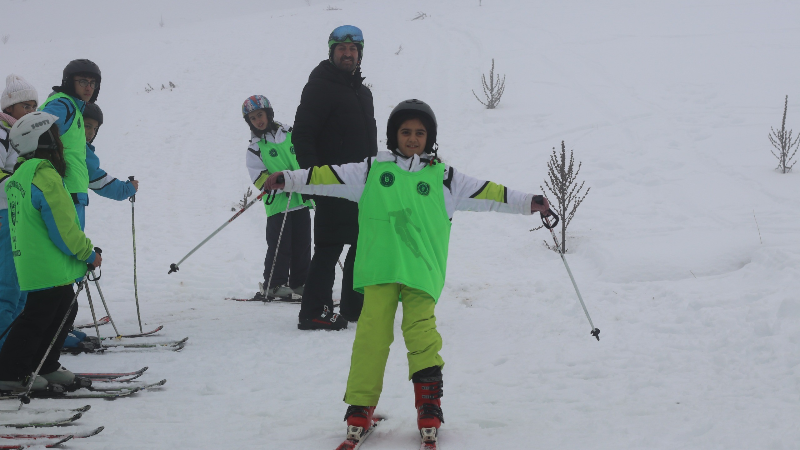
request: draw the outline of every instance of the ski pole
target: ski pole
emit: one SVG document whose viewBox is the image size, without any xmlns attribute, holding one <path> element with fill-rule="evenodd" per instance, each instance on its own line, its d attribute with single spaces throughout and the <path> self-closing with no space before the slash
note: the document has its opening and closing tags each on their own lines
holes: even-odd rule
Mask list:
<svg viewBox="0 0 800 450">
<path fill-rule="evenodd" d="M 168 274 L 170 274 L 179 270 L 179 265 L 192 255 L 197 250 L 233 221 L 237 218 L 255 203 L 261 199 L 265 195 L 269 193 L 267 196 L 266 203 L 271 204 L 274 199 L 275 191 L 262 191 L 259 195 L 248 203 L 221 226 L 194 248 L 177 263 L 171 264 Z"/>
<path fill-rule="evenodd" d="M 99 284 L 99 280 L 100 276 L 96 276 L 92 268 L 90 271 L 93 278 L 89 278 L 89 281 L 94 281 L 99 294 L 103 305 L 107 315 L 115 331 L 117 338 L 121 338 L 121 334 L 118 331 L 112 318 L 103 294 Z M 89 292 L 88 285 L 87 287 L 87 295 Z"/>
<path fill-rule="evenodd" d="M 289 209 L 293 193 L 290 192 L 288 196 L 287 205 L 282 222 L 281 228 L 279 234 L 279 236 L 275 250 L 275 254 L 272 265 L 267 285 L 267 294 L 265 298 L 264 304 L 266 304 L 269 298 L 269 291 L 271 288 L 271 282 L 273 275 L 274 269 L 277 259 L 278 255 L 283 232 Z"/>
<path fill-rule="evenodd" d="M 133 264 L 134 284 L 134 288 L 138 322 L 141 334 L 143 332 L 140 311 L 138 295 L 137 270 L 136 259 L 136 252 L 135 229 L 135 215 L 134 211 L 135 199 L 135 194 L 128 199 L 131 203 L 132 221 L 132 230 L 133 252 Z M 134 176 L 128 176 L 130 182 L 134 181 Z"/>
<path fill-rule="evenodd" d="M 76 292 L 68 309 L 49 345 L 41 361 L 31 377 L 26 389 L 25 393 L 20 396 L 20 405 L 18 406 L 18 410 L 22 409 L 22 405 L 30 403 L 30 399 L 29 395 L 33 385 L 47 357 L 54 346 L 57 339 L 68 319 L 73 308 L 77 303 L 78 296 L 82 289 L 83 283 L 89 272 L 93 267 L 90 263 L 88 266 L 89 270 L 85 273 L 78 285 L 78 291 Z"/>
<path fill-rule="evenodd" d="M 575 291 L 592 329 L 590 334 L 599 341 L 599 336 L 600 330 L 594 326 L 573 275 L 562 251 L 556 236 L 553 230 L 559 221 L 558 215 L 550 209 L 547 211 L 555 218 L 555 222 L 551 225 L 550 222 L 549 217 L 541 216 L 542 221 L 545 227 L 550 231 L 556 247 L 563 262 L 574 287 Z M 538 195 L 534 197 L 534 202 L 541 205 L 544 205 L 543 197 Z"/>
<path fill-rule="evenodd" d="M 84 280 L 82 284 L 85 284 L 88 300 L 93 321 L 96 332 L 97 337 L 100 342 L 101 339 L 99 331 L 99 326 L 97 322 L 95 311 L 92 300 L 88 285 L 88 281 Z"/>
</svg>

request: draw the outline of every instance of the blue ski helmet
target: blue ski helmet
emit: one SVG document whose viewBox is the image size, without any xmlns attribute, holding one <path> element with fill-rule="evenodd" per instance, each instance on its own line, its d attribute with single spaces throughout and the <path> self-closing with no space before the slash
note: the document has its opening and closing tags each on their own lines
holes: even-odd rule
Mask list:
<svg viewBox="0 0 800 450">
<path fill-rule="evenodd" d="M 328 42 L 329 50 L 329 57 L 332 61 L 333 52 L 335 45 L 341 43 L 355 43 L 359 51 L 359 61 L 363 56 L 364 39 L 362 31 L 357 27 L 350 25 L 344 25 L 336 28 L 330 33 Z"/>
</svg>

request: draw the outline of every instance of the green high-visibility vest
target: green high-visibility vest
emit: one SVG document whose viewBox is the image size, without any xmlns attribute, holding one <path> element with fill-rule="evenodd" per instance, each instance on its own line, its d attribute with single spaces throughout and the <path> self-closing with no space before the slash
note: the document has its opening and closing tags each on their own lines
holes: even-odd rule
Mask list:
<svg viewBox="0 0 800 450">
<path fill-rule="evenodd" d="M 67 164 L 64 180 L 66 188 L 69 193 L 88 193 L 89 177 L 88 170 L 86 164 L 86 140 L 83 116 L 81 111 L 72 97 L 63 93 L 56 93 L 48 98 L 40 107 L 41 110 L 52 101 L 60 99 L 66 99 L 71 102 L 75 112 L 75 116 L 69 129 L 60 136 L 64 149 L 64 156 Z"/>
<path fill-rule="evenodd" d="M 13 257 L 21 290 L 26 291 L 42 289 L 70 284 L 84 275 L 87 270 L 86 263 L 64 253 L 50 240 L 47 227 L 39 211 L 34 208 L 31 199 L 33 178 L 37 171 L 49 170 L 56 179 L 61 183 L 60 177 L 49 161 L 35 158 L 24 162 L 7 181 L 5 188 L 9 204 L 9 224 Z M 73 203 L 64 189 L 53 194 L 65 196 L 64 202 Z M 75 224 L 80 227 L 77 214 L 74 214 Z"/>
<path fill-rule="evenodd" d="M 400 283 L 426 292 L 437 301 L 441 294 L 445 279 L 451 224 L 444 203 L 443 183 L 444 165 L 432 165 L 413 173 L 402 170 L 393 162 L 380 162 L 372 164 L 359 205 L 359 231 L 354 271 L 353 285 L 355 290 L 362 293 L 365 286 L 388 283 Z"/>
<path fill-rule="evenodd" d="M 269 173 L 288 170 L 298 170 L 300 167 L 296 159 L 294 147 L 291 142 L 291 132 L 287 132 L 285 140 L 279 144 L 268 142 L 262 138 L 258 143 L 262 160 Z M 277 214 L 282 213 L 287 210 L 288 192 L 284 195 L 276 196 L 271 204 L 267 204 L 267 196 L 263 196 L 267 217 Z M 312 207 L 310 200 L 304 201 L 300 194 L 295 193 L 291 197 L 291 201 L 288 206 L 290 210 L 303 205 L 307 207 Z"/>
</svg>

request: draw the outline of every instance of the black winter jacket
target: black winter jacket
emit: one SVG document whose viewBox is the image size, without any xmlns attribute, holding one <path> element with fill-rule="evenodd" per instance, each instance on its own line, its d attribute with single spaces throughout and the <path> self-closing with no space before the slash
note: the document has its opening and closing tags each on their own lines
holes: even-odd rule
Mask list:
<svg viewBox="0 0 800 450">
<path fill-rule="evenodd" d="M 352 75 L 338 70 L 329 60 L 323 60 L 312 72 L 302 94 L 295 118 L 292 140 L 300 168 L 306 168 L 323 165 L 336 165 L 362 161 L 368 157 L 377 155 L 377 128 L 374 116 L 372 92 L 364 85 L 359 69 Z M 324 197 L 315 199 L 317 209 L 315 217 L 315 242 L 320 244 L 331 243 L 355 244 L 358 236 L 358 208 L 356 203 L 343 199 Z"/>
</svg>

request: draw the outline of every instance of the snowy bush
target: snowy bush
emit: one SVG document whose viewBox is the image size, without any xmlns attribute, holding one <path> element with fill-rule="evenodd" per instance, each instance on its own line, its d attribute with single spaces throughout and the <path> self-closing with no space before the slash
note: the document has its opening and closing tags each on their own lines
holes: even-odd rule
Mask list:
<svg viewBox="0 0 800 450">
<path fill-rule="evenodd" d="M 421 20 L 427 17 L 427 14 L 423 12 L 417 12 L 417 15 L 412 19 L 411 19 L 412 21 L 417 20 Z"/>
<path fill-rule="evenodd" d="M 771 150 L 772 154 L 779 160 L 779 166 L 776 168 L 784 173 L 791 170 L 796 161 L 792 161 L 797 152 L 798 146 L 800 143 L 800 136 L 796 137 L 792 142 L 792 129 L 786 131 L 785 125 L 788 106 L 788 94 L 785 99 L 785 104 L 782 123 L 780 131 L 776 132 L 771 126 L 771 132 L 768 137 L 772 145 L 778 151 Z"/>
<path fill-rule="evenodd" d="M 487 83 L 485 75 L 482 75 L 482 81 L 484 94 L 486 98 L 486 102 L 482 101 L 475 93 L 474 90 L 472 91 L 476 99 L 488 109 L 495 109 L 495 108 L 499 102 L 504 91 L 505 76 L 503 76 L 501 81 L 500 75 L 495 80 L 494 71 L 494 59 L 492 59 L 492 65 L 489 76 L 489 82 Z"/>
<path fill-rule="evenodd" d="M 8 34 L 6 34 L 2 36 L 2 40 L 3 44 L 6 44 L 8 41 L 10 37 L 10 35 Z"/>
<path fill-rule="evenodd" d="M 566 253 L 566 231 L 574 216 L 577 209 L 583 201 L 591 188 L 587 188 L 583 195 L 580 195 L 585 182 L 577 183 L 577 178 L 582 165 L 581 161 L 575 169 L 573 150 L 570 151 L 570 157 L 567 162 L 564 140 L 562 141 L 560 155 L 554 147 L 548 163 L 548 172 L 549 180 L 544 181 L 545 185 L 554 196 L 548 198 L 551 204 L 551 209 L 561 217 L 561 232 L 560 249 L 561 253 Z M 555 246 L 551 247 L 545 240 L 545 245 L 552 250 L 559 251 Z M 544 193 L 544 187 L 540 187 Z M 541 229 L 541 226 L 534 229 Z"/>
</svg>

